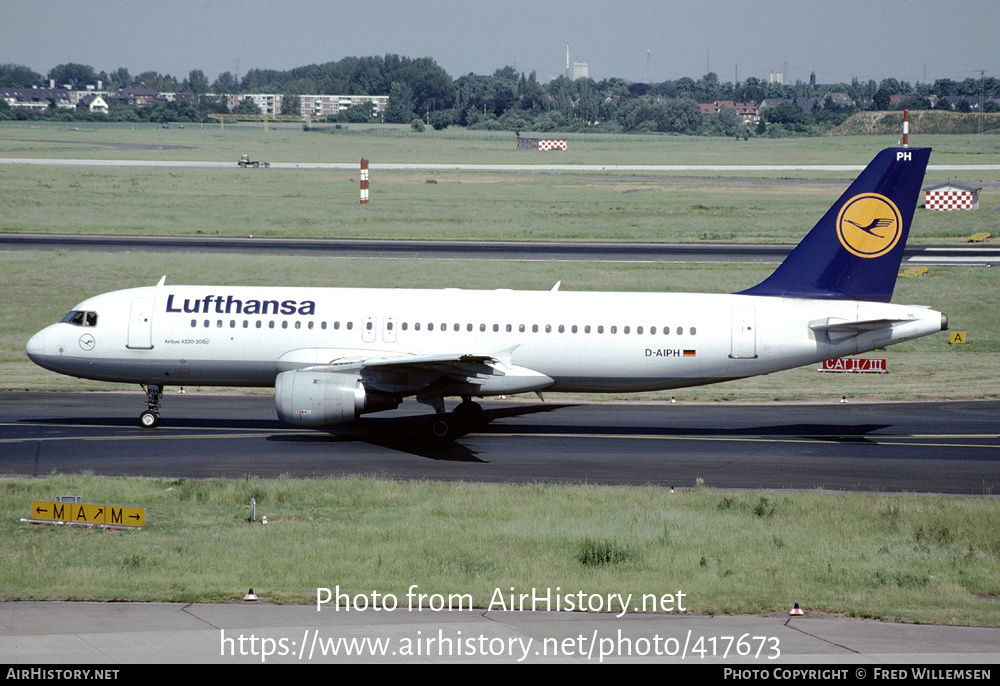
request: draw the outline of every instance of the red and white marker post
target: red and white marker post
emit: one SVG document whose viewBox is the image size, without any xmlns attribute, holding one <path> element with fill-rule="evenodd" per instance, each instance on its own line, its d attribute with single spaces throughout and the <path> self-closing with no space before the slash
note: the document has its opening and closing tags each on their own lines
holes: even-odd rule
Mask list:
<svg viewBox="0 0 1000 686">
<path fill-rule="evenodd" d="M 369 198 L 369 168 L 368 159 L 361 159 L 360 184 L 360 204 L 368 204 Z"/>
</svg>

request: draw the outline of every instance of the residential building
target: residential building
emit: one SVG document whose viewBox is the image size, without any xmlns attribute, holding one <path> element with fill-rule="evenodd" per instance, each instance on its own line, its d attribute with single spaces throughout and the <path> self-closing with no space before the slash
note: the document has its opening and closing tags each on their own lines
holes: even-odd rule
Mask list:
<svg viewBox="0 0 1000 686">
<path fill-rule="evenodd" d="M 375 114 L 381 114 L 388 105 L 388 95 L 299 95 L 299 105 L 300 113 L 304 116 L 322 117 L 335 116 L 342 111 L 359 104 L 372 103 Z"/>
<path fill-rule="evenodd" d="M 20 108 L 42 110 L 54 107 L 65 109 L 73 109 L 75 105 L 68 90 L 64 88 L 47 88 L 29 87 L 27 88 L 0 88 L 0 97 L 7 101 L 8 105 L 13 108 Z"/>
<path fill-rule="evenodd" d="M 719 110 L 728 108 L 734 110 L 744 125 L 753 125 L 758 123 L 760 119 L 760 109 L 754 102 L 715 101 L 714 103 L 704 104 L 699 104 L 699 108 L 702 115 L 709 116 L 716 114 Z"/>
<path fill-rule="evenodd" d="M 101 94 L 92 93 L 86 95 L 79 99 L 76 105 L 77 111 L 85 111 L 97 114 L 108 114 L 108 105 Z"/>
<path fill-rule="evenodd" d="M 155 90 L 142 85 L 128 87 L 120 90 L 114 97 L 118 100 L 137 107 L 149 106 L 155 103 L 160 94 Z"/>
</svg>

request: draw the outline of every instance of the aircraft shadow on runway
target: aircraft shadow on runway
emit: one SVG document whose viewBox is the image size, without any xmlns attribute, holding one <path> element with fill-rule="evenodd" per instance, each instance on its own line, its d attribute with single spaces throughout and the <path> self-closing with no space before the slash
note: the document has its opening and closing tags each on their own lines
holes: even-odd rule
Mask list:
<svg viewBox="0 0 1000 686">
<path fill-rule="evenodd" d="M 485 434 L 500 433 L 527 436 L 540 434 L 571 437 L 583 435 L 693 437 L 793 437 L 844 444 L 876 444 L 867 435 L 889 427 L 892 424 L 826 424 L 810 423 L 722 428 L 643 426 L 609 426 L 569 425 L 553 423 L 520 424 L 516 422 L 496 423 L 501 419 L 513 419 L 575 407 L 571 404 L 546 404 L 489 409 L 484 412 L 486 424 L 469 433 Z M 458 441 L 464 434 L 460 433 L 445 440 L 429 437 L 427 430 L 429 414 L 401 417 L 366 416 L 350 424 L 334 427 L 324 433 L 278 434 L 267 437 L 272 441 L 317 442 L 337 443 L 358 441 L 401 452 L 434 460 L 464 462 L 483 462 L 472 444 Z"/>
<path fill-rule="evenodd" d="M 409 454 L 434 460 L 460 462 L 485 462 L 472 447 L 455 441 L 472 431 L 458 431 L 447 439 L 437 439 L 428 434 L 428 426 L 434 415 L 414 415 L 402 417 L 365 416 L 352 423 L 331 428 L 325 432 L 315 432 L 308 434 L 279 434 L 267 437 L 269 441 L 283 442 L 326 442 L 337 443 L 358 441 Z M 566 404 L 547 404 L 543 405 L 517 406 L 484 410 L 485 425 L 474 429 L 478 433 L 488 433 L 490 423 L 500 419 L 549 412 L 573 406 Z"/>
<path fill-rule="evenodd" d="M 252 431 L 259 433 L 268 441 L 298 443 L 343 443 L 360 442 L 433 460 L 460 462 L 483 462 L 473 444 L 460 440 L 467 432 L 459 431 L 445 440 L 433 438 L 428 431 L 428 425 L 433 415 L 419 414 L 402 416 L 365 416 L 354 422 L 324 430 L 305 429 L 301 432 L 288 432 L 289 427 L 275 420 L 219 418 L 169 418 L 159 429 Z M 485 409 L 485 425 L 474 430 L 477 434 L 510 433 L 524 436 L 541 435 L 571 437 L 585 435 L 623 436 L 706 437 L 796 437 L 835 443 L 874 444 L 868 435 L 892 425 L 888 424 L 830 424 L 806 423 L 757 426 L 750 422 L 744 427 L 733 428 L 682 426 L 644 426 L 640 424 L 623 426 L 564 424 L 549 422 L 519 424 L 515 421 L 496 424 L 500 420 L 545 414 L 576 405 L 547 403 L 536 405 L 522 405 Z M 120 416 L 98 417 L 25 418 L 27 422 L 57 426 L 134 429 L 141 436 L 146 430 L 137 428 L 134 418 Z"/>
<path fill-rule="evenodd" d="M 684 427 L 674 426 L 669 427 L 617 426 L 564 425 L 554 426 L 537 425 L 515 428 L 518 434 L 529 435 L 533 434 L 596 435 L 614 436 L 619 435 L 679 437 L 762 437 L 773 436 L 802 438 L 839 443 L 875 444 L 868 434 L 891 427 L 891 424 L 836 424 L 801 423 L 791 424 L 756 426 L 752 424 L 737 428 Z"/>
</svg>

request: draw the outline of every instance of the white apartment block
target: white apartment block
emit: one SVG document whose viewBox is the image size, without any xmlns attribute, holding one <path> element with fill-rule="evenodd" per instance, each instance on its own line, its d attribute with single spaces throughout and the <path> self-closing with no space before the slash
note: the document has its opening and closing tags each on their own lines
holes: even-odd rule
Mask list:
<svg viewBox="0 0 1000 686">
<path fill-rule="evenodd" d="M 356 95 L 299 95 L 299 112 L 302 116 L 319 117 L 335 116 L 347 108 L 364 103 L 373 103 L 376 114 L 381 114 L 385 109 L 388 103 L 388 96 Z M 277 115 L 282 113 L 283 95 L 279 94 L 243 94 L 230 96 L 229 106 L 230 110 L 235 109 L 241 101 L 252 100 L 264 115 Z"/>
<path fill-rule="evenodd" d="M 321 117 L 334 116 L 353 106 L 365 103 L 373 103 L 375 112 L 380 115 L 385 109 L 388 103 L 388 96 L 356 95 L 300 95 L 300 114 Z"/>
</svg>

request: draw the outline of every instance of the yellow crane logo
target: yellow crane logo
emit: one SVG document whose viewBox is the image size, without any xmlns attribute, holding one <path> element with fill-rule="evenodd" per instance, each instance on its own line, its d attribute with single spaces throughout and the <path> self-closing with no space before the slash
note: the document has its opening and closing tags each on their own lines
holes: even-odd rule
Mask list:
<svg viewBox="0 0 1000 686">
<path fill-rule="evenodd" d="M 856 196 L 847 201 L 841 209 L 836 223 L 838 239 L 843 247 L 854 255 L 864 258 L 876 258 L 888 253 L 896 246 L 902 233 L 902 220 L 898 209 L 891 200 L 882 195 L 874 193 L 864 193 Z"/>
</svg>

